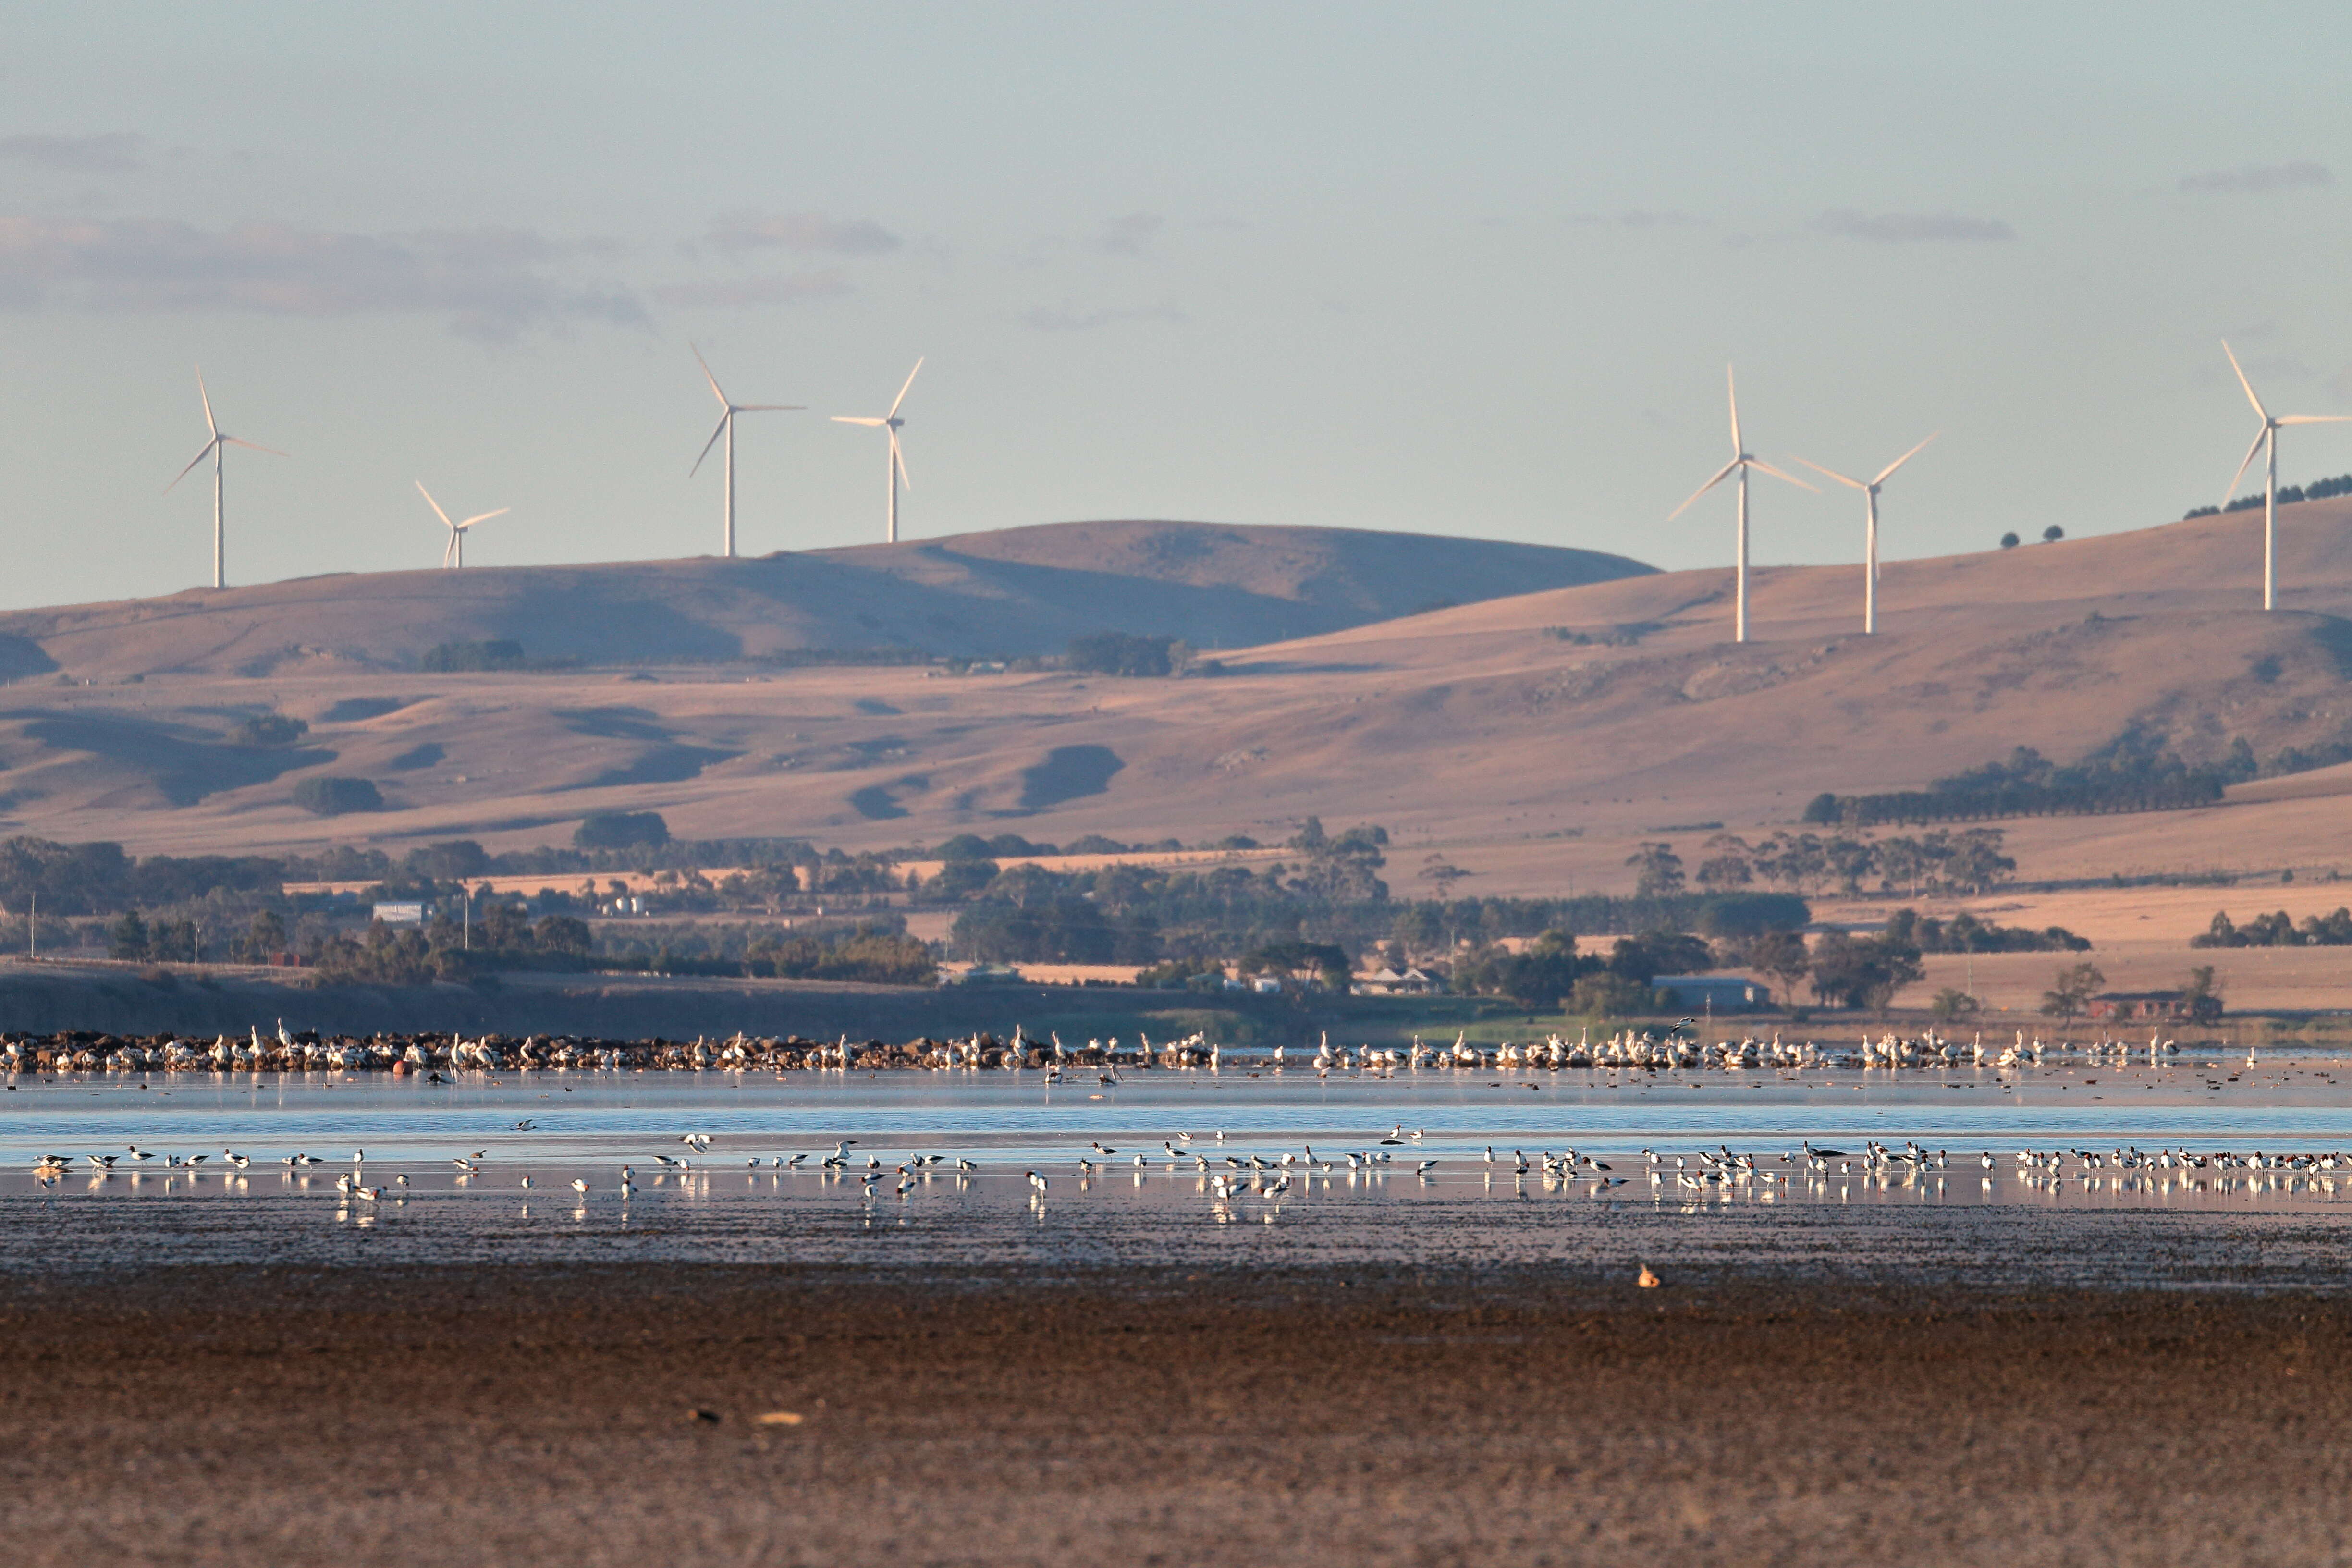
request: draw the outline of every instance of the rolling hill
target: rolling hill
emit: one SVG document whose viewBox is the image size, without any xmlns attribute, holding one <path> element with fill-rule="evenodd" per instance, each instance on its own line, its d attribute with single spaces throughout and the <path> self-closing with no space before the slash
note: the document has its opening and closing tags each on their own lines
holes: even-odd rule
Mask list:
<svg viewBox="0 0 2352 1568">
<path fill-rule="evenodd" d="M 1184 638 L 1201 647 L 1244 646 L 1317 634 L 1445 605 L 1650 572 L 1631 559 L 1590 551 L 1362 531 L 1148 521 L 1057 523 L 932 540 L 762 557 L 333 575 L 143 600 L 0 614 L 0 677 L 58 670 L 96 680 L 167 674 L 258 677 L 313 670 L 412 669 L 436 643 L 513 639 L 532 658 L 605 665 L 737 660 L 803 651 L 894 648 L 997 659 L 1060 651 L 1074 636 L 1105 629 Z"/>
<path fill-rule="evenodd" d="M 1207 530 L 1099 524 L 904 547 L 890 571 L 838 562 L 694 563 L 642 569 L 682 625 L 746 629 L 760 573 L 861 573 L 919 604 L 923 572 L 944 573 L 967 611 L 988 581 L 1034 621 L 1046 596 L 1001 588 L 1024 573 L 1079 573 L 1136 609 L 1129 626 L 1213 637 L 1153 599 L 1340 623 L 1332 630 L 1221 655 L 1222 674 L 1178 679 L 835 667 L 781 670 L 740 663 L 448 676 L 325 656 L 277 660 L 243 677 L 234 620 L 193 602 L 17 615 L 5 626 L 95 685 L 19 679 L 0 699 L 0 829 L 173 852 L 471 836 L 499 847 L 558 841 L 590 810 L 658 809 L 680 836 L 797 835 L 855 850 L 1012 828 L 1034 838 L 1282 837 L 1303 815 L 1386 824 L 1399 838 L 1389 876 L 1404 891 L 1433 848 L 1475 874 L 1467 893 L 1622 886 L 1631 841 L 1788 825 L 1813 794 L 1906 788 L 2031 747 L 2068 762 L 2126 738 L 2209 761 L 2242 738 L 2262 759 L 2352 737 L 2352 503 L 2325 500 L 2284 510 L 2282 612 L 2258 612 L 2259 518 L 2242 513 L 2051 545 L 1890 564 L 1882 582 L 1883 634 L 1859 637 L 1857 569 L 1795 566 L 1759 574 L 1751 644 L 1728 643 L 1728 572 L 1638 573 L 1381 620 L 1370 615 L 1464 589 L 1420 566 L 1501 547 L 1269 530 L 1279 548 L 1245 552 Z M 2238 785 L 2230 805 L 2189 812 L 2023 819 L 2009 826 L 2032 876 L 2352 862 L 2351 769 Z M 529 601 L 593 619 L 630 579 L 618 568 L 543 573 L 534 598 L 490 571 L 241 589 L 248 605 L 340 605 L 388 656 L 402 616 L 410 647 L 453 636 L 532 635 L 492 608 Z M 374 780 L 388 809 L 322 820 L 291 803 L 294 783 L 324 773 Z M 228 743 L 242 716 L 270 709 L 312 724 L 299 746 L 264 751 Z M 819 647 L 859 623 L 819 604 L 784 629 Z M 1055 614 L 1049 646 L 1086 613 L 1065 604 Z"/>
</svg>

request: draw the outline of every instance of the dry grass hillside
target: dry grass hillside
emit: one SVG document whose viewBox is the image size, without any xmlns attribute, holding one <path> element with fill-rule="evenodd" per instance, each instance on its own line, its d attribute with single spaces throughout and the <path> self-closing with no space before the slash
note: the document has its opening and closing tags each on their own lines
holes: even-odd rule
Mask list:
<svg viewBox="0 0 2352 1568">
<path fill-rule="evenodd" d="M 617 664 L 734 660 L 802 650 L 917 649 L 942 655 L 1003 658 L 1060 651 L 1073 636 L 1106 629 L 1187 638 L 1202 647 L 1244 646 L 1310 635 L 1432 607 L 1649 572 L 1641 563 L 1598 552 L 1361 531 L 1150 521 L 1075 522 L 730 562 L 709 557 L 679 561 L 332 575 L 147 600 L 0 614 L 0 676 L 51 670 L 102 680 L 169 674 L 257 677 L 408 668 L 437 643 L 510 638 L 533 658 Z"/>
<path fill-rule="evenodd" d="M 175 852 L 473 836 L 499 848 L 565 839 L 581 815 L 613 808 L 661 810 L 680 836 L 795 834 L 855 849 L 1012 828 L 1035 838 L 1282 837 L 1302 815 L 1387 824 L 1399 838 L 1389 877 L 1409 892 L 1423 855 L 1440 849 L 1474 874 L 1462 892 L 1521 893 L 1624 886 L 1631 841 L 1662 835 L 1694 851 L 1710 822 L 1744 832 L 1790 822 L 1812 794 L 1906 787 L 2032 745 L 2064 762 L 2133 731 L 2208 758 L 2242 736 L 2262 757 L 2352 733 L 2352 507 L 2316 501 L 2284 512 L 2284 612 L 2258 613 L 2259 517 L 2245 513 L 2076 542 L 1889 566 L 1880 637 L 1855 636 L 1860 584 L 1854 568 L 1780 568 L 1759 574 L 1751 645 L 1728 644 L 1727 572 L 1652 574 L 1492 600 L 1224 654 L 1222 676 L 1173 679 L 733 665 L 436 676 L 329 658 L 277 662 L 257 677 L 220 671 L 240 647 L 231 618 L 204 610 L 204 597 L 14 616 L 8 624 L 95 684 L 21 678 L 0 698 L 0 828 Z M 1067 539 L 1086 542 L 1093 573 L 1137 603 L 1195 593 L 1349 621 L 1408 600 L 1414 540 L 1371 565 L 1310 531 L 1280 531 L 1251 565 L 1201 531 L 1030 530 L 906 548 L 890 574 L 841 558 L 542 572 L 544 583 L 600 584 L 592 597 L 533 591 L 591 619 L 628 592 L 734 605 L 771 571 L 864 572 L 904 587 L 928 559 L 968 584 L 992 571 L 1041 572 Z M 2190 812 L 2032 819 L 2008 825 L 2029 877 L 2352 864 L 2352 767 L 2238 785 L 2228 805 Z M 303 614 L 356 618 L 372 593 L 393 605 L 369 625 L 396 626 L 419 594 L 409 641 L 531 630 L 488 616 L 431 621 L 467 595 L 508 595 L 507 574 L 467 571 L 241 590 L 256 607 L 317 595 Z M 314 772 L 373 779 L 385 812 L 320 820 L 291 804 L 292 784 Z M 243 715 L 272 708 L 311 722 L 303 746 L 261 752 L 224 742 Z M 1153 625 L 1209 643 L 1217 635 L 1170 610 Z M 1412 591 L 1460 597 L 1463 584 L 1423 575 Z"/>
</svg>

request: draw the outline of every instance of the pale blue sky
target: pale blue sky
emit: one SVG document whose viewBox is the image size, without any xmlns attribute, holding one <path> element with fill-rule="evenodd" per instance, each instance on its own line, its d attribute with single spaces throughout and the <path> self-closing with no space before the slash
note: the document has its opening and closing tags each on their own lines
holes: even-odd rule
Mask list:
<svg viewBox="0 0 2352 1568">
<path fill-rule="evenodd" d="M 2350 12 L 2340 6 L 1488 5 L 241 5 L 212 7 L 0 4 L 0 502 L 9 605 L 167 592 L 207 578 L 209 509 L 201 483 L 159 493 L 205 438 L 189 366 L 202 360 L 226 428 L 296 455 L 231 454 L 231 581 L 435 563 L 443 542 L 409 483 L 421 476 L 454 511 L 511 506 L 467 547 L 473 564 L 684 555 L 717 546 L 718 476 L 686 474 L 716 414 L 686 346 L 698 340 L 737 399 L 812 405 L 742 425 L 739 516 L 746 553 L 879 537 L 881 443 L 824 415 L 880 412 L 919 353 L 929 358 L 908 405 L 908 536 L 1082 517 L 1152 516 L 1424 530 L 1618 549 L 1673 567 L 1727 559 L 1728 497 L 1664 518 L 1725 457 L 1722 366 L 1737 360 L 1754 450 L 1872 470 L 1933 429 L 1944 437 L 1887 489 L 1888 553 L 1940 553 L 2056 521 L 2077 533 L 2144 526 L 2215 500 L 2254 428 L 2217 344 L 2228 332 L 2275 407 L 2352 413 Z M 1857 550 L 1859 500 L 1765 485 L 1756 506 L 1759 561 L 1848 559 Z M 2286 479 L 2352 471 L 2352 432 L 2289 432 Z"/>
</svg>

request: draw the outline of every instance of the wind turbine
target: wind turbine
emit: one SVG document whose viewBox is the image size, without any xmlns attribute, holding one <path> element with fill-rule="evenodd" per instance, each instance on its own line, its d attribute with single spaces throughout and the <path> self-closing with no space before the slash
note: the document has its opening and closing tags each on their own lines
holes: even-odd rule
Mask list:
<svg viewBox="0 0 2352 1568">
<path fill-rule="evenodd" d="M 210 437 L 209 441 L 165 489 L 166 493 L 209 455 L 213 460 L 213 586 L 216 589 L 225 587 L 225 558 L 222 452 L 226 446 L 232 444 L 282 457 L 289 455 L 221 432 L 215 418 L 199 366 L 195 373 Z"/>
<path fill-rule="evenodd" d="M 1738 486 L 1735 642 L 1745 643 L 1748 639 L 1748 586 L 1749 546 L 1748 500 L 1748 472 L 1752 468 L 1817 494 L 1817 488 L 1774 468 L 1745 451 L 1737 408 L 1736 385 L 1730 366 L 1726 367 L 1734 458 L 1668 515 L 1669 522 L 1724 479 L 1737 474 Z"/>
<path fill-rule="evenodd" d="M 1882 469 L 1874 479 L 1865 482 L 1800 458 L 1797 461 L 1841 483 L 1864 492 L 1866 501 L 1865 557 L 1864 635 L 1875 635 L 1876 587 L 1879 573 L 1878 531 L 1878 496 L 1884 482 L 1937 437 L 1933 434 Z"/>
<path fill-rule="evenodd" d="M 2277 455 L 2275 432 L 2284 426 L 2352 421 L 2352 416 L 2273 416 L 2263 407 L 2224 339 L 2224 350 L 2253 408 L 2263 423 L 2224 497 L 2224 507 L 2257 453 L 2267 448 L 2263 542 L 2263 609 L 2267 612 L 2275 609 L 2275 524 Z"/>
<path fill-rule="evenodd" d="M 833 416 L 835 421 L 866 426 L 885 428 L 888 436 L 887 499 L 886 542 L 896 543 L 898 539 L 898 489 L 902 481 L 911 489 L 911 479 L 907 475 L 897 431 L 906 423 L 898 417 L 898 412 L 924 361 L 919 357 L 887 415 L 880 417 L 849 416 Z"/>
<path fill-rule="evenodd" d="M 416 487 L 439 519 L 449 531 L 449 539 L 446 545 L 442 564 L 444 568 L 463 567 L 463 546 L 466 531 L 478 523 L 508 512 L 510 508 L 501 508 L 468 518 L 461 521 L 453 521 L 425 488 L 420 480 L 416 480 Z"/>
<path fill-rule="evenodd" d="M 718 425 L 689 473 L 690 479 L 722 435 L 725 438 L 723 517 L 723 557 L 735 558 L 735 469 L 734 417 L 741 412 L 798 411 L 805 405 L 742 405 L 730 403 L 696 346 L 690 345 L 723 412 Z"/>
</svg>

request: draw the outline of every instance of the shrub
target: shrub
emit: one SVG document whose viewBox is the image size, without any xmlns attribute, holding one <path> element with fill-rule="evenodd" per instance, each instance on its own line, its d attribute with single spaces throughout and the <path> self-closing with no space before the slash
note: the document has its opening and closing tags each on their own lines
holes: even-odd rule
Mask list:
<svg viewBox="0 0 2352 1568">
<path fill-rule="evenodd" d="M 249 716 L 239 728 L 238 738 L 241 744 L 258 747 L 280 747 L 293 744 L 306 733 L 310 727 L 306 721 L 274 712 Z"/>
<path fill-rule="evenodd" d="M 643 847 L 657 847 L 669 843 L 670 836 L 665 820 L 657 812 L 630 813 L 609 812 L 592 814 L 582 820 L 573 836 L 574 847 L 584 849 L 613 849 Z"/>
<path fill-rule="evenodd" d="M 458 672 L 522 668 L 526 659 L 520 643 L 508 639 L 494 639 L 476 642 L 467 641 L 446 642 L 436 646 L 421 658 L 422 668 L 436 672 Z"/>
<path fill-rule="evenodd" d="M 1128 677 L 1163 677 L 1171 673 L 1176 665 L 1171 652 L 1176 639 L 1166 637 L 1140 637 L 1108 630 L 1075 637 L 1068 645 L 1065 662 L 1073 670 Z"/>
<path fill-rule="evenodd" d="M 312 814 L 323 816 L 383 810 L 385 805 L 377 788 L 370 780 L 339 776 L 314 776 L 299 781 L 292 793 L 293 802 Z"/>
</svg>

